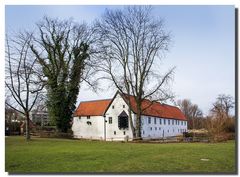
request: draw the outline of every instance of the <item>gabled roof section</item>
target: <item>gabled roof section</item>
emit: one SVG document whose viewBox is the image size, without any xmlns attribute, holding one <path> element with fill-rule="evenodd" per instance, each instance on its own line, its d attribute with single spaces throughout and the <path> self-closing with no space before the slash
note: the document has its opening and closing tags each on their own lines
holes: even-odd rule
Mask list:
<svg viewBox="0 0 240 177">
<path fill-rule="evenodd" d="M 108 99 L 104 100 L 99 100 L 89 101 L 81 102 L 76 110 L 74 114 L 74 116 L 103 116 L 105 113 L 106 109 L 107 109 L 109 104 L 111 103 L 112 99 Z"/>
<path fill-rule="evenodd" d="M 117 95 L 118 94 L 120 94 L 124 101 L 128 104 L 128 100 L 130 97 L 130 102 L 132 110 L 135 114 L 137 111 L 137 105 L 135 100 L 133 96 L 125 94 L 121 94 L 118 90 L 112 99 L 100 100 L 91 101 L 81 102 L 78 107 L 74 114 L 74 116 L 104 116 L 106 112 Z M 162 104 L 158 102 L 152 102 L 149 100 L 145 99 L 142 103 L 142 107 L 143 111 L 142 115 L 149 116 L 165 118 L 182 120 L 186 120 L 185 116 L 179 108 L 165 104 Z"/>
<path fill-rule="evenodd" d="M 153 102 L 147 99 L 143 100 L 143 101 L 141 106 L 143 111 L 142 115 L 149 116 L 165 118 L 182 120 L 186 120 L 186 117 L 178 107 L 172 106 L 166 104 L 162 104 L 159 102 Z M 126 100 L 130 99 L 130 102 L 132 110 L 135 114 L 137 111 L 137 106 L 134 96 L 129 95 L 125 94 L 121 94 L 126 103 L 129 102 Z"/>
</svg>

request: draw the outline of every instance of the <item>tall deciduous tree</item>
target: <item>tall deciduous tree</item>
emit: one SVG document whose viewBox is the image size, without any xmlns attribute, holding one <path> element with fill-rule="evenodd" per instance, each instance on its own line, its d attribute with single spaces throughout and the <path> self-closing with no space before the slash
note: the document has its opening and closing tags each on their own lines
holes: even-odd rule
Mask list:
<svg viewBox="0 0 240 177">
<path fill-rule="evenodd" d="M 199 108 L 197 104 L 193 104 L 189 99 L 182 99 L 184 100 L 179 100 L 178 99 L 177 104 L 186 117 L 188 121 L 188 128 L 191 129 L 201 128 L 203 126 L 201 125 L 197 125 L 199 118 L 200 120 L 203 116 L 203 115 L 202 111 Z"/>
<path fill-rule="evenodd" d="M 38 24 L 39 36 L 35 34 L 35 42 L 31 46 L 31 48 L 42 68 L 44 75 L 47 79 L 47 105 L 50 117 L 56 124 L 58 130 L 65 133 L 70 127 L 69 123 L 73 113 L 79 91 L 80 84 L 82 81 L 86 81 L 91 72 L 89 68 L 89 52 L 91 51 L 89 46 L 91 42 L 90 40 L 92 32 L 87 26 L 86 24 L 77 24 L 70 20 L 63 21 L 46 17 Z"/>
<path fill-rule="evenodd" d="M 113 83 L 118 90 L 123 94 L 126 93 L 133 96 L 137 105 L 136 122 L 136 127 L 133 126 L 131 111 L 129 109 L 130 125 L 133 131 L 133 136 L 137 138 L 141 138 L 141 113 L 151 105 L 143 108 L 142 103 L 144 99 L 150 99 L 153 101 L 162 101 L 173 97 L 169 90 L 169 81 L 172 79 L 174 67 L 164 74 L 161 74 L 159 66 L 160 61 L 164 54 L 168 49 L 170 38 L 169 34 L 165 32 L 163 20 L 154 18 L 151 14 L 152 8 L 148 6 L 132 6 L 119 10 L 107 10 L 100 20 L 96 22 L 95 27 L 99 35 L 98 45 L 101 51 L 98 57 L 103 62 L 99 63 L 99 70 L 104 73 L 102 78 L 106 79 Z M 126 98 L 131 110 L 130 97 L 126 97 Z"/>
<path fill-rule="evenodd" d="M 37 63 L 37 59 L 33 55 L 31 52 L 29 43 L 33 40 L 32 34 L 20 33 L 20 34 L 11 38 L 11 39 L 6 35 L 6 53 L 5 57 L 6 63 L 5 69 L 6 77 L 5 81 L 6 91 L 6 105 L 12 109 L 24 115 L 26 122 L 26 139 L 29 140 L 30 138 L 29 124 L 30 118 L 30 112 L 33 108 L 42 98 L 44 84 L 42 81 L 42 76 Z"/>
<path fill-rule="evenodd" d="M 216 135 L 220 133 L 225 131 L 228 132 L 229 130 L 234 131 L 235 127 L 235 119 L 233 119 L 230 113 L 232 108 L 234 108 L 234 104 L 233 97 L 229 95 L 221 94 L 216 98 L 216 100 L 213 104 L 213 106 L 211 110 L 210 111 L 210 115 L 209 124 L 211 124 L 211 127 L 208 127 L 208 128 L 211 133 Z"/>
<path fill-rule="evenodd" d="M 211 110 L 212 114 L 216 117 L 223 118 L 229 118 L 230 116 L 230 111 L 233 107 L 234 109 L 234 104 L 233 97 L 229 95 L 222 94 L 218 95 L 218 96 L 216 100 L 214 104 L 213 102 L 213 108 Z"/>
</svg>

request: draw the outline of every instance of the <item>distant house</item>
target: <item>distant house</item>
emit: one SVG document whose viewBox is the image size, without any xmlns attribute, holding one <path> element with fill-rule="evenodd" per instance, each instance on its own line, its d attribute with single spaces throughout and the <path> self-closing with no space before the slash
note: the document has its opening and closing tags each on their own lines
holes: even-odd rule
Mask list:
<svg viewBox="0 0 240 177">
<path fill-rule="evenodd" d="M 42 110 L 35 110 L 31 111 L 30 115 L 30 119 L 31 119 L 33 123 L 39 126 L 48 126 L 50 123 L 50 119 L 48 115 L 48 113 L 46 109 Z"/>
<path fill-rule="evenodd" d="M 112 99 L 100 100 L 81 102 L 75 112 L 74 115 L 72 127 L 74 137 L 77 138 L 95 139 L 106 140 L 124 140 L 127 138 L 132 141 L 133 137 L 132 132 L 129 122 L 129 107 L 126 100 L 127 95 L 123 95 L 118 91 Z M 179 108 L 157 102 L 152 103 L 148 100 L 144 100 L 142 105 L 145 109 L 149 104 L 149 107 L 142 113 L 141 118 L 142 125 L 141 131 L 143 139 L 154 139 L 166 137 L 175 136 L 187 131 L 187 122 L 186 118 Z M 133 96 L 130 96 L 130 103 L 132 108 L 131 112 L 133 120 L 133 124 L 135 127 L 136 113 L 136 103 Z"/>
</svg>

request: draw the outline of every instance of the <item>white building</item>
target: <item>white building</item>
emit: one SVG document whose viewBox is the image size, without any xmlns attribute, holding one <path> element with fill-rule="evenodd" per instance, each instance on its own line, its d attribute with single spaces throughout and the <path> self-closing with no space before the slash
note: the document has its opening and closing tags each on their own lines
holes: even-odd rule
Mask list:
<svg viewBox="0 0 240 177">
<path fill-rule="evenodd" d="M 50 125 L 50 119 L 48 115 L 48 112 L 45 110 L 34 110 L 30 112 L 30 118 L 34 124 L 38 125 L 39 126 L 46 126 Z"/>
<path fill-rule="evenodd" d="M 126 100 L 127 95 L 123 95 L 118 91 L 112 99 L 81 102 L 78 107 L 74 114 L 73 124 L 72 127 L 74 138 L 94 139 L 105 140 L 123 140 L 127 139 L 132 140 L 133 136 L 129 120 L 129 107 Z M 166 137 L 175 136 L 187 131 L 187 121 L 184 115 L 179 108 L 157 102 L 152 103 L 148 100 L 144 100 L 142 106 L 145 108 L 149 106 L 143 113 L 141 117 L 142 126 L 141 127 L 142 139 L 157 139 Z M 130 103 L 132 108 L 131 112 L 133 120 L 133 124 L 135 127 L 136 113 L 136 104 L 134 100 L 133 96 L 130 96 Z"/>
</svg>

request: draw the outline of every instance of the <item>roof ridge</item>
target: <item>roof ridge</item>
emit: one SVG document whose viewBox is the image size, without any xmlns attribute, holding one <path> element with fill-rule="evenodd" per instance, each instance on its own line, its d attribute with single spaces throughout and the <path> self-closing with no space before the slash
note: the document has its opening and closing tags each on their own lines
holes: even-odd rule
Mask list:
<svg viewBox="0 0 240 177">
<path fill-rule="evenodd" d="M 164 103 L 162 103 L 159 101 L 153 101 L 147 98 L 143 99 L 143 101 L 148 101 L 152 103 L 156 103 L 162 105 L 171 106 L 172 107 L 179 108 L 177 106 Z M 122 93 L 126 96 L 130 96 L 134 97 L 135 96 L 130 94 L 124 93 Z"/>
<path fill-rule="evenodd" d="M 165 105 L 177 108 L 179 107 L 172 105 L 164 103 L 162 103 L 160 104 Z"/>
</svg>

